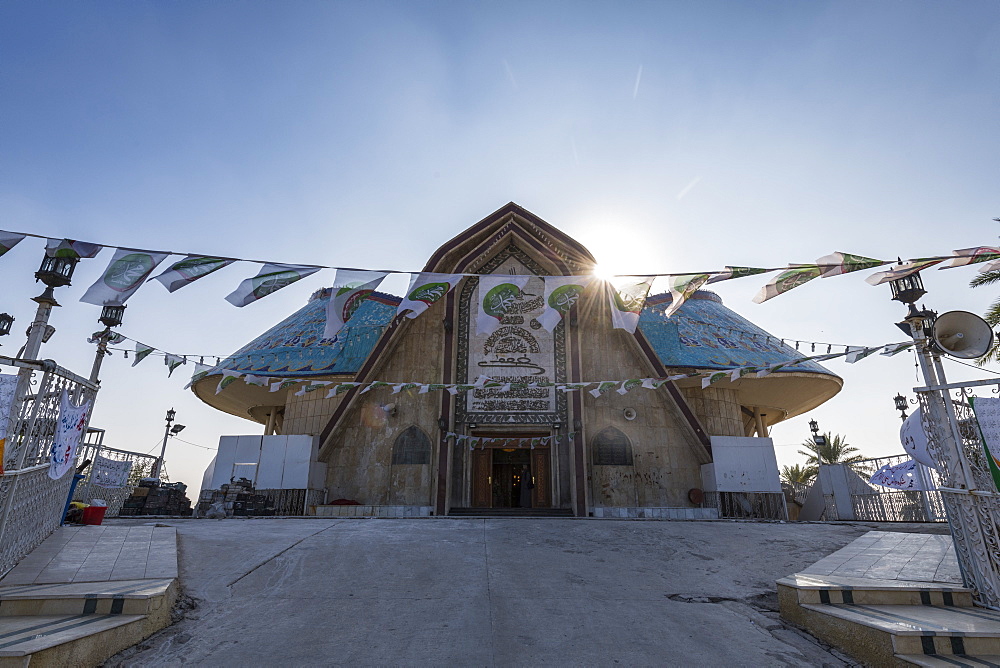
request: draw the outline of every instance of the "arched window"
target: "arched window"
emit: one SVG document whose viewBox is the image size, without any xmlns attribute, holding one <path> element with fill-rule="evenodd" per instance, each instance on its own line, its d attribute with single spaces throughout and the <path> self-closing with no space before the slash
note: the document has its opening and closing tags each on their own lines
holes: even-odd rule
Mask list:
<svg viewBox="0 0 1000 668">
<path fill-rule="evenodd" d="M 592 441 L 593 465 L 600 465 L 623 466 L 633 464 L 632 450 L 629 438 L 621 431 L 613 427 L 607 427 L 598 433 Z"/>
<path fill-rule="evenodd" d="M 392 464 L 429 464 L 430 460 L 431 443 L 427 435 L 418 426 L 410 426 L 397 437 L 394 443 L 392 453 Z"/>
</svg>

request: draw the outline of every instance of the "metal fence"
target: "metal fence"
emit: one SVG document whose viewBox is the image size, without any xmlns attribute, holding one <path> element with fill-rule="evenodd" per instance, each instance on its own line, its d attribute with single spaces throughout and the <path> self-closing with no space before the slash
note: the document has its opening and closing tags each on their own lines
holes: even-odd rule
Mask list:
<svg viewBox="0 0 1000 668">
<path fill-rule="evenodd" d="M 157 456 L 113 448 L 103 445 L 103 439 L 92 438 L 81 447 L 78 457 L 79 462 L 89 459 L 96 461 L 97 456 L 118 461 L 130 461 L 132 465 L 127 484 L 123 487 L 115 488 L 100 487 L 92 482 L 94 466 L 87 471 L 87 477 L 79 482 L 74 493 L 74 500 L 90 503 L 94 499 L 104 500 L 107 504 L 106 517 L 115 517 L 119 515 L 125 501 L 129 498 L 141 479 L 151 475 Z M 101 430 L 90 430 L 95 433 Z"/>
<path fill-rule="evenodd" d="M 706 492 L 704 506 L 718 509 L 719 519 L 756 519 L 787 520 L 787 515 L 784 493 L 756 492 Z"/>
<path fill-rule="evenodd" d="M 944 504 L 940 493 L 936 491 L 940 484 L 940 477 L 936 471 L 918 464 L 918 471 L 926 491 L 915 491 L 899 490 L 868 483 L 867 479 L 886 464 L 891 466 L 909 461 L 909 455 L 897 455 L 864 460 L 850 467 L 859 475 L 848 477 L 852 505 L 855 519 L 859 520 L 881 522 L 943 522 L 947 520 Z"/>
<path fill-rule="evenodd" d="M 66 391 L 75 404 L 85 401 L 94 401 L 99 386 L 58 366 L 54 362 L 0 358 L 0 366 L 14 367 L 23 380 L 21 387 L 28 392 L 21 402 L 16 396 L 8 427 L 4 457 L 5 473 L 0 478 L 0 577 L 4 574 L 51 533 L 60 523 L 73 476 L 70 471 L 56 481 L 48 476 L 48 464 L 58 417 L 62 392 Z"/>
</svg>

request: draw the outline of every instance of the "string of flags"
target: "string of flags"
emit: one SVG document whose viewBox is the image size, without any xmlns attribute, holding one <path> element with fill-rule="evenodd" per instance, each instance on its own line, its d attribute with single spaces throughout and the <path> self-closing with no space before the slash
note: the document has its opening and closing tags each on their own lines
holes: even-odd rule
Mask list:
<svg viewBox="0 0 1000 668">
<path fill-rule="evenodd" d="M 321 265 L 284 264 L 271 261 L 116 247 L 74 240 L 51 238 L 29 233 L 0 231 L 0 257 L 29 236 L 46 240 L 46 253 L 52 257 L 93 258 L 105 247 L 116 249 L 102 276 L 86 292 L 80 301 L 97 305 L 123 305 L 146 281 L 157 280 L 171 293 L 238 261 L 261 264 L 257 274 L 242 281 L 225 299 L 237 307 L 246 306 L 323 269 L 336 269 L 331 298 L 328 305 L 324 338 L 334 338 L 355 311 L 389 274 L 411 274 L 410 283 L 396 313 L 413 319 L 452 290 L 464 277 L 477 276 L 480 282 L 480 307 L 476 326 L 481 335 L 494 332 L 532 276 L 452 274 L 390 270 L 369 270 Z M 727 265 L 724 269 L 702 272 L 654 273 L 642 275 L 619 275 L 613 283 L 604 281 L 614 327 L 634 332 L 655 278 L 666 277 L 673 301 L 664 314 L 670 318 L 692 294 L 705 285 L 733 279 L 778 272 L 754 297 L 754 303 L 762 303 L 817 278 L 827 278 L 892 264 L 892 260 L 877 259 L 838 251 L 817 259 L 814 263 L 760 268 Z M 982 263 L 981 272 L 1000 270 L 1000 247 L 982 247 L 954 250 L 950 254 L 911 259 L 866 277 L 869 284 L 878 285 L 901 278 L 949 261 L 942 269 Z M 545 311 L 539 321 L 546 329 L 554 328 L 588 286 L 598 280 L 593 276 L 543 276 Z M 159 265 L 170 256 L 183 255 L 159 275 L 152 275 Z"/>
<path fill-rule="evenodd" d="M 222 392 L 234 382 L 240 380 L 247 384 L 266 388 L 271 392 L 296 388 L 295 397 L 319 390 L 326 389 L 326 398 L 331 398 L 358 388 L 362 394 L 377 389 L 391 389 L 391 394 L 408 393 L 426 394 L 432 391 L 446 391 L 453 395 L 481 389 L 496 388 L 501 392 L 532 388 L 552 388 L 561 392 L 586 391 L 596 398 L 611 392 L 623 395 L 637 388 L 655 390 L 667 383 L 683 379 L 700 378 L 703 389 L 723 380 L 735 381 L 748 376 L 762 378 L 780 370 L 801 365 L 806 362 L 821 362 L 843 357 L 846 362 L 852 364 L 877 353 L 883 356 L 892 356 L 912 348 L 913 342 L 909 341 L 869 347 L 850 346 L 843 352 L 814 355 L 779 363 L 739 366 L 716 371 L 696 371 L 661 377 L 637 378 L 614 380 L 567 382 L 510 382 L 494 380 L 482 374 L 473 383 L 435 383 L 372 381 L 368 382 L 311 380 L 298 377 L 272 377 L 196 364 L 196 371 L 185 388 L 210 375 L 222 375 L 216 387 L 216 395 Z"/>
</svg>

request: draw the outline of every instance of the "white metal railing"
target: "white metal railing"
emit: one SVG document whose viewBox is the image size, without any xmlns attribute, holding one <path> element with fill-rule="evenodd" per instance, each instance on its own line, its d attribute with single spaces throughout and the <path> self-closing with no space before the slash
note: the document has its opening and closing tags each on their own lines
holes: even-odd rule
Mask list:
<svg viewBox="0 0 1000 668">
<path fill-rule="evenodd" d="M 130 461 L 132 465 L 127 483 L 123 487 L 115 488 L 100 487 L 92 482 L 94 468 L 93 464 L 87 472 L 87 477 L 79 481 L 74 493 L 74 500 L 90 503 L 92 499 L 103 499 L 107 504 L 106 517 L 118 517 L 125 501 L 129 498 L 141 479 L 150 476 L 157 458 L 153 455 L 112 448 L 99 443 L 84 443 L 79 452 L 77 461 L 82 462 L 89 459 L 96 462 L 97 456 L 118 461 Z"/>
<path fill-rule="evenodd" d="M 940 477 L 935 470 L 918 464 L 918 468 L 925 490 L 919 491 L 900 490 L 867 483 L 865 479 L 885 465 L 891 466 L 909 461 L 910 457 L 904 454 L 863 460 L 850 466 L 859 476 L 848 477 L 849 486 L 855 519 L 865 521 L 888 522 L 943 522 L 947 520 L 943 501 L 937 489 L 940 485 Z"/>
<path fill-rule="evenodd" d="M 48 476 L 48 466 L 62 392 L 66 391 L 75 404 L 95 400 L 98 386 L 48 360 L 40 361 L 0 357 L 0 366 L 16 367 L 27 396 L 17 397 L 11 409 L 4 456 L 5 474 L 0 477 L 0 577 L 51 533 L 59 525 L 73 478 L 72 472 L 68 472 L 56 481 Z"/>
<path fill-rule="evenodd" d="M 940 491 L 956 546 L 956 552 L 966 585 L 974 589 L 979 604 L 1000 609 L 1000 496 L 994 484 L 981 440 L 980 432 L 969 399 L 976 396 L 994 396 L 1000 393 L 1000 379 L 946 384 L 916 389 L 930 453 L 939 463 Z"/>
</svg>

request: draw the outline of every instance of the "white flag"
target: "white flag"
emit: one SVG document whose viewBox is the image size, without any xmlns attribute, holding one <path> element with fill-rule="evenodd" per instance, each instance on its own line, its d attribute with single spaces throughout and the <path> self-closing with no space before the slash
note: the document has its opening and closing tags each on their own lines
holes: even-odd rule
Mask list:
<svg viewBox="0 0 1000 668">
<path fill-rule="evenodd" d="M 480 307 L 477 317 L 477 329 L 479 334 L 491 334 L 498 328 L 507 312 L 521 296 L 521 292 L 531 277 L 525 275 L 521 276 L 513 275 L 491 275 L 480 276 L 478 290 Z"/>
<path fill-rule="evenodd" d="M 238 307 L 242 307 L 248 304 L 263 298 L 287 286 L 320 270 L 320 267 L 265 263 L 256 276 L 242 281 L 235 291 L 226 297 L 227 301 Z"/>
<path fill-rule="evenodd" d="M 632 333 L 636 331 L 641 313 L 645 305 L 646 298 L 656 276 L 633 277 L 617 287 L 607 282 L 613 327 L 617 329 L 624 329 Z"/>
<path fill-rule="evenodd" d="M 159 263 L 168 256 L 164 253 L 118 248 L 101 278 L 91 286 L 80 300 L 81 302 L 99 305 L 121 305 L 142 285 Z"/>
<path fill-rule="evenodd" d="M 544 290 L 545 310 L 536 320 L 550 333 L 576 303 L 584 291 L 595 278 L 592 276 L 546 276 L 544 280 Z"/>
<path fill-rule="evenodd" d="M 978 247 L 953 251 L 954 259 L 947 265 L 938 268 L 944 269 L 986 262 L 992 262 L 1000 259 L 1000 248 L 994 247 Z"/>
<path fill-rule="evenodd" d="M 871 476 L 869 483 L 902 490 L 920 491 L 925 489 L 924 481 L 919 471 L 917 462 L 911 460 L 892 466 L 886 464 Z"/>
<path fill-rule="evenodd" d="M 233 263 L 236 260 L 192 255 L 188 255 L 184 259 L 174 263 L 165 271 L 153 279 L 162 283 L 168 291 L 172 292 Z"/>
<path fill-rule="evenodd" d="M 0 231 L 0 256 L 1 256 L 10 250 L 26 237 L 26 235 L 12 232 Z"/>
<path fill-rule="evenodd" d="M 673 276 L 669 277 L 669 289 L 672 296 L 672 301 L 670 305 L 664 312 L 664 317 L 668 318 L 678 311 L 685 301 L 706 283 L 711 278 L 711 274 L 698 274 L 694 275 Z"/>
<path fill-rule="evenodd" d="M 874 273 L 866 278 L 866 282 L 873 286 L 878 285 L 914 274 L 942 262 L 942 259 L 918 259 L 899 264 L 888 270 Z"/>
<path fill-rule="evenodd" d="M 121 488 L 127 485 L 133 462 L 126 460 L 122 461 L 109 459 L 96 454 L 90 476 L 90 483 L 96 486 L 106 488 Z"/>
<path fill-rule="evenodd" d="M 66 239 L 59 239 L 49 238 L 47 240 L 45 252 L 50 257 L 92 258 L 96 256 L 104 246 L 96 244 Z"/>
<path fill-rule="evenodd" d="M 751 301 L 758 304 L 798 287 L 811 280 L 821 276 L 821 269 L 816 265 L 789 265 L 789 268 L 779 274 L 765 285 Z"/>
<path fill-rule="evenodd" d="M 900 430 L 900 439 L 904 449 L 914 460 L 931 468 L 937 469 L 937 463 L 929 451 L 927 436 L 922 424 L 921 410 L 919 406 L 902 424 Z"/>
<path fill-rule="evenodd" d="M 195 368 L 190 380 L 183 389 L 188 389 L 193 384 L 197 382 L 206 376 L 207 376 L 212 367 L 201 363 L 195 363 Z"/>
<path fill-rule="evenodd" d="M 327 306 L 327 318 L 322 338 L 333 339 L 360 306 L 363 301 L 372 293 L 386 276 L 388 272 L 350 270 L 338 269 Z"/>
<path fill-rule="evenodd" d="M 441 299 L 465 277 L 461 274 L 448 274 L 425 272 L 426 273 L 411 274 L 411 279 L 405 296 L 401 301 L 397 310 L 397 315 L 406 312 L 408 318 L 415 318 Z"/>
<path fill-rule="evenodd" d="M 876 267 L 887 264 L 885 261 L 843 252 L 835 252 L 817 259 L 816 264 L 821 268 L 821 276 L 824 278 Z"/>
<path fill-rule="evenodd" d="M 86 425 L 91 402 L 87 400 L 77 407 L 73 405 L 65 388 L 60 399 L 60 405 L 58 418 L 56 422 L 48 474 L 51 479 L 59 479 L 73 467 L 76 450 L 82 438 Z"/>
<path fill-rule="evenodd" d="M 168 377 L 172 376 L 173 371 L 179 366 L 186 363 L 187 359 L 173 354 L 167 353 L 165 355 L 165 365 L 169 368 Z"/>
<path fill-rule="evenodd" d="M 845 362 L 852 364 L 863 359 L 880 350 L 878 347 L 874 348 L 851 346 L 847 347 L 847 353 L 845 357 Z"/>
<path fill-rule="evenodd" d="M 149 355 L 155 351 L 156 349 L 136 341 L 134 358 L 131 366 L 135 366 Z"/>
</svg>

